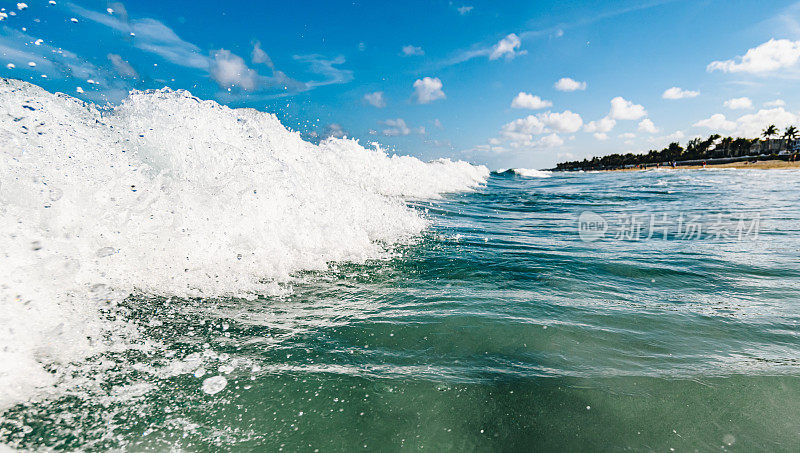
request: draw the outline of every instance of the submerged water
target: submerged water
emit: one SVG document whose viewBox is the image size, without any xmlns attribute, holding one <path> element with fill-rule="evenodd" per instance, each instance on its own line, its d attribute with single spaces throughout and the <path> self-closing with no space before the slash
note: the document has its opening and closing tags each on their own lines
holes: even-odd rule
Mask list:
<svg viewBox="0 0 800 453">
<path fill-rule="evenodd" d="M 250 300 L 233 298 L 170 298 L 134 294 L 107 315 L 126 318 L 140 330 L 138 342 L 158 347 L 106 352 L 84 361 L 74 372 L 88 378 L 62 392 L 10 407 L 0 418 L 0 440 L 15 447 L 79 450 L 183 451 L 528 450 L 537 448 L 565 450 L 798 451 L 800 440 L 800 173 L 792 171 L 699 170 L 681 171 L 521 176 L 513 172 L 495 173 L 476 191 L 408 202 L 431 222 L 418 240 L 399 247 L 393 257 L 359 264 L 335 263 L 330 270 L 299 273 L 286 286 L 292 292 Z M 596 241 L 584 241 L 579 231 L 579 217 L 588 210 L 607 221 L 608 231 Z M 624 233 L 634 217 L 645 220 L 641 236 Z M 669 226 L 650 235 L 651 218 Z"/>
</svg>

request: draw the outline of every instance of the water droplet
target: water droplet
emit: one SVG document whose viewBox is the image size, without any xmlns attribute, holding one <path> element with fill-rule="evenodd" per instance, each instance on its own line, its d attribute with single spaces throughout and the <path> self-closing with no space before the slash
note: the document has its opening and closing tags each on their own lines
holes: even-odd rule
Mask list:
<svg viewBox="0 0 800 453">
<path fill-rule="evenodd" d="M 96 255 L 98 257 L 104 257 L 109 256 L 115 253 L 117 251 L 112 247 L 104 247 L 97 250 Z"/>
<path fill-rule="evenodd" d="M 63 197 L 63 192 L 61 189 L 57 188 L 51 188 L 49 193 L 49 197 L 51 201 L 56 201 Z"/>
</svg>

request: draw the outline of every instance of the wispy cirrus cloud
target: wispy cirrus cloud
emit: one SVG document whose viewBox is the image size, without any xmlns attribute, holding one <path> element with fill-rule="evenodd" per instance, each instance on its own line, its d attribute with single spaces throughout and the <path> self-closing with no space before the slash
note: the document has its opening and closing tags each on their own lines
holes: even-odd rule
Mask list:
<svg viewBox="0 0 800 453">
<path fill-rule="evenodd" d="M 74 79 L 80 84 L 94 86 L 95 90 L 87 90 L 84 97 L 102 101 L 117 100 L 122 98 L 127 92 L 130 87 L 128 83 L 118 77 L 116 72 L 110 68 L 98 66 L 91 62 L 68 50 L 37 39 L 26 33 L 4 26 L 0 30 L 0 53 L 4 60 L 14 65 L 16 72 L 29 71 L 34 71 L 41 76 L 54 79 Z"/>
<path fill-rule="evenodd" d="M 671 3 L 679 2 L 684 0 L 654 0 L 656 1 L 643 2 L 634 6 L 611 10 L 592 15 L 569 23 L 562 23 L 548 27 L 530 30 L 520 33 L 520 38 L 525 39 L 546 36 L 551 36 L 567 30 L 581 27 L 589 25 L 605 20 L 610 19 L 628 14 L 661 6 Z"/>
<path fill-rule="evenodd" d="M 249 93 L 277 91 L 270 96 L 284 96 L 307 91 L 326 85 L 346 83 L 353 79 L 352 71 L 340 68 L 345 62 L 343 55 L 331 58 L 316 54 L 304 55 L 295 55 L 292 59 L 307 64 L 309 73 L 319 75 L 320 79 L 300 81 L 288 76 L 276 68 L 271 58 L 261 47 L 261 43 L 255 40 L 250 57 L 253 64 L 266 66 L 271 73 L 263 74 L 248 65 L 244 58 L 226 49 L 205 51 L 195 44 L 183 39 L 171 28 L 162 22 L 152 18 L 129 18 L 124 6 L 120 3 L 115 3 L 111 7 L 114 11 L 113 15 L 88 9 L 70 2 L 67 7 L 75 14 L 82 18 L 107 27 L 120 33 L 126 42 L 138 50 L 156 55 L 173 64 L 203 71 L 222 88 L 233 91 L 222 95 L 228 98 L 240 91 Z"/>
<path fill-rule="evenodd" d="M 112 64 L 112 65 L 119 75 L 123 77 L 135 78 L 139 77 L 138 73 L 128 61 L 124 60 L 121 56 L 117 54 L 110 53 L 106 55 L 108 59 Z"/>
<path fill-rule="evenodd" d="M 310 88 L 314 88 L 328 85 L 346 83 L 353 80 L 353 71 L 343 69 L 336 67 L 345 63 L 345 59 L 342 55 L 331 59 L 319 54 L 312 54 L 310 55 L 296 55 L 292 57 L 296 60 L 307 63 L 310 67 L 310 71 L 316 74 L 324 76 L 323 80 L 304 82 Z"/>
<path fill-rule="evenodd" d="M 496 60 L 502 58 L 510 60 L 520 55 L 524 55 L 528 52 L 521 49 L 522 42 L 519 36 L 512 32 L 493 44 L 477 44 L 470 49 L 459 52 L 443 62 L 439 65 L 444 67 L 456 65 L 480 57 L 486 57 L 490 60 Z"/>
<path fill-rule="evenodd" d="M 69 2 L 68 8 L 75 14 L 83 18 L 108 27 L 123 34 L 123 36 L 131 38 L 130 42 L 133 47 L 159 56 L 172 63 L 182 66 L 201 69 L 210 69 L 212 61 L 210 57 L 204 54 L 198 46 L 182 39 L 169 27 L 160 21 L 151 18 L 135 19 L 128 19 L 127 14 L 118 16 L 91 10 Z"/>
<path fill-rule="evenodd" d="M 527 40 L 544 37 L 562 37 L 566 30 L 578 28 L 598 22 L 627 14 L 677 2 L 683 0 L 654 0 L 633 6 L 599 13 L 568 23 L 559 23 L 539 28 L 526 30 L 509 34 L 507 37 L 513 35 L 520 40 L 519 48 Z M 484 41 L 472 45 L 469 49 L 459 51 L 435 65 L 433 67 L 445 67 L 460 64 L 481 57 L 492 55 L 495 48 L 500 42 L 488 42 Z"/>
</svg>

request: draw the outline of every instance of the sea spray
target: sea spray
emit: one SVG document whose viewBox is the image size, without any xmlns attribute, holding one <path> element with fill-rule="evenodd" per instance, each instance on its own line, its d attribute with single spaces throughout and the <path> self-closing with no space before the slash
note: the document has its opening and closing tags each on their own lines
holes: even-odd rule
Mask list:
<svg viewBox="0 0 800 453">
<path fill-rule="evenodd" d="M 552 176 L 552 172 L 543 170 L 532 169 L 520 168 L 516 168 L 511 170 L 517 175 L 522 177 L 533 178 L 547 178 Z"/>
<path fill-rule="evenodd" d="M 387 256 L 393 245 L 410 241 L 428 225 L 425 218 L 405 204 L 407 199 L 438 197 L 441 193 L 468 190 L 486 182 L 487 168 L 446 160 L 425 163 L 412 157 L 389 156 L 376 145 L 370 150 L 352 140 L 328 139 L 316 146 L 283 127 L 274 115 L 247 109 L 231 109 L 182 91 L 162 90 L 132 93 L 119 106 L 104 110 L 62 94 L 52 94 L 26 82 L 0 79 L 0 190 L 0 344 L 0 408 L 53 389 L 68 366 L 109 349 L 152 346 L 138 340 L 137 327 L 113 310 L 132 292 L 177 297 L 251 297 L 277 293 L 295 271 L 325 269 L 331 261 L 362 261 Z"/>
</svg>

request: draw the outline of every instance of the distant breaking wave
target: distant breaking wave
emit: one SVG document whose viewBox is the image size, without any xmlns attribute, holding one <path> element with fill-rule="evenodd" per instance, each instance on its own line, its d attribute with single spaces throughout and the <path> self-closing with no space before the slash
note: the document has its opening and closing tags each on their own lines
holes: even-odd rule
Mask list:
<svg viewBox="0 0 800 453">
<path fill-rule="evenodd" d="M 0 275 L 0 409 L 49 390 L 60 380 L 62 366 L 113 348 L 124 349 L 136 343 L 137 330 L 123 320 L 111 321 L 102 315 L 131 293 L 186 297 L 253 297 L 281 292 L 279 284 L 299 270 L 325 270 L 330 261 L 364 261 L 389 256 L 392 246 L 413 240 L 427 225 L 427 219 L 406 204 L 406 199 L 436 197 L 444 193 L 469 190 L 486 182 L 487 168 L 444 159 L 427 163 L 412 157 L 389 156 L 379 148 L 367 149 L 352 140 L 328 139 L 317 145 L 302 140 L 299 133 L 287 130 L 274 115 L 250 109 L 233 109 L 199 99 L 182 90 L 134 91 L 118 106 L 105 111 L 63 94 L 53 94 L 26 82 L 0 78 Z"/>
<path fill-rule="evenodd" d="M 511 174 L 522 177 L 529 178 L 547 178 L 552 176 L 552 172 L 543 170 L 520 168 L 514 168 L 502 171 L 498 171 L 498 174 Z"/>
</svg>

